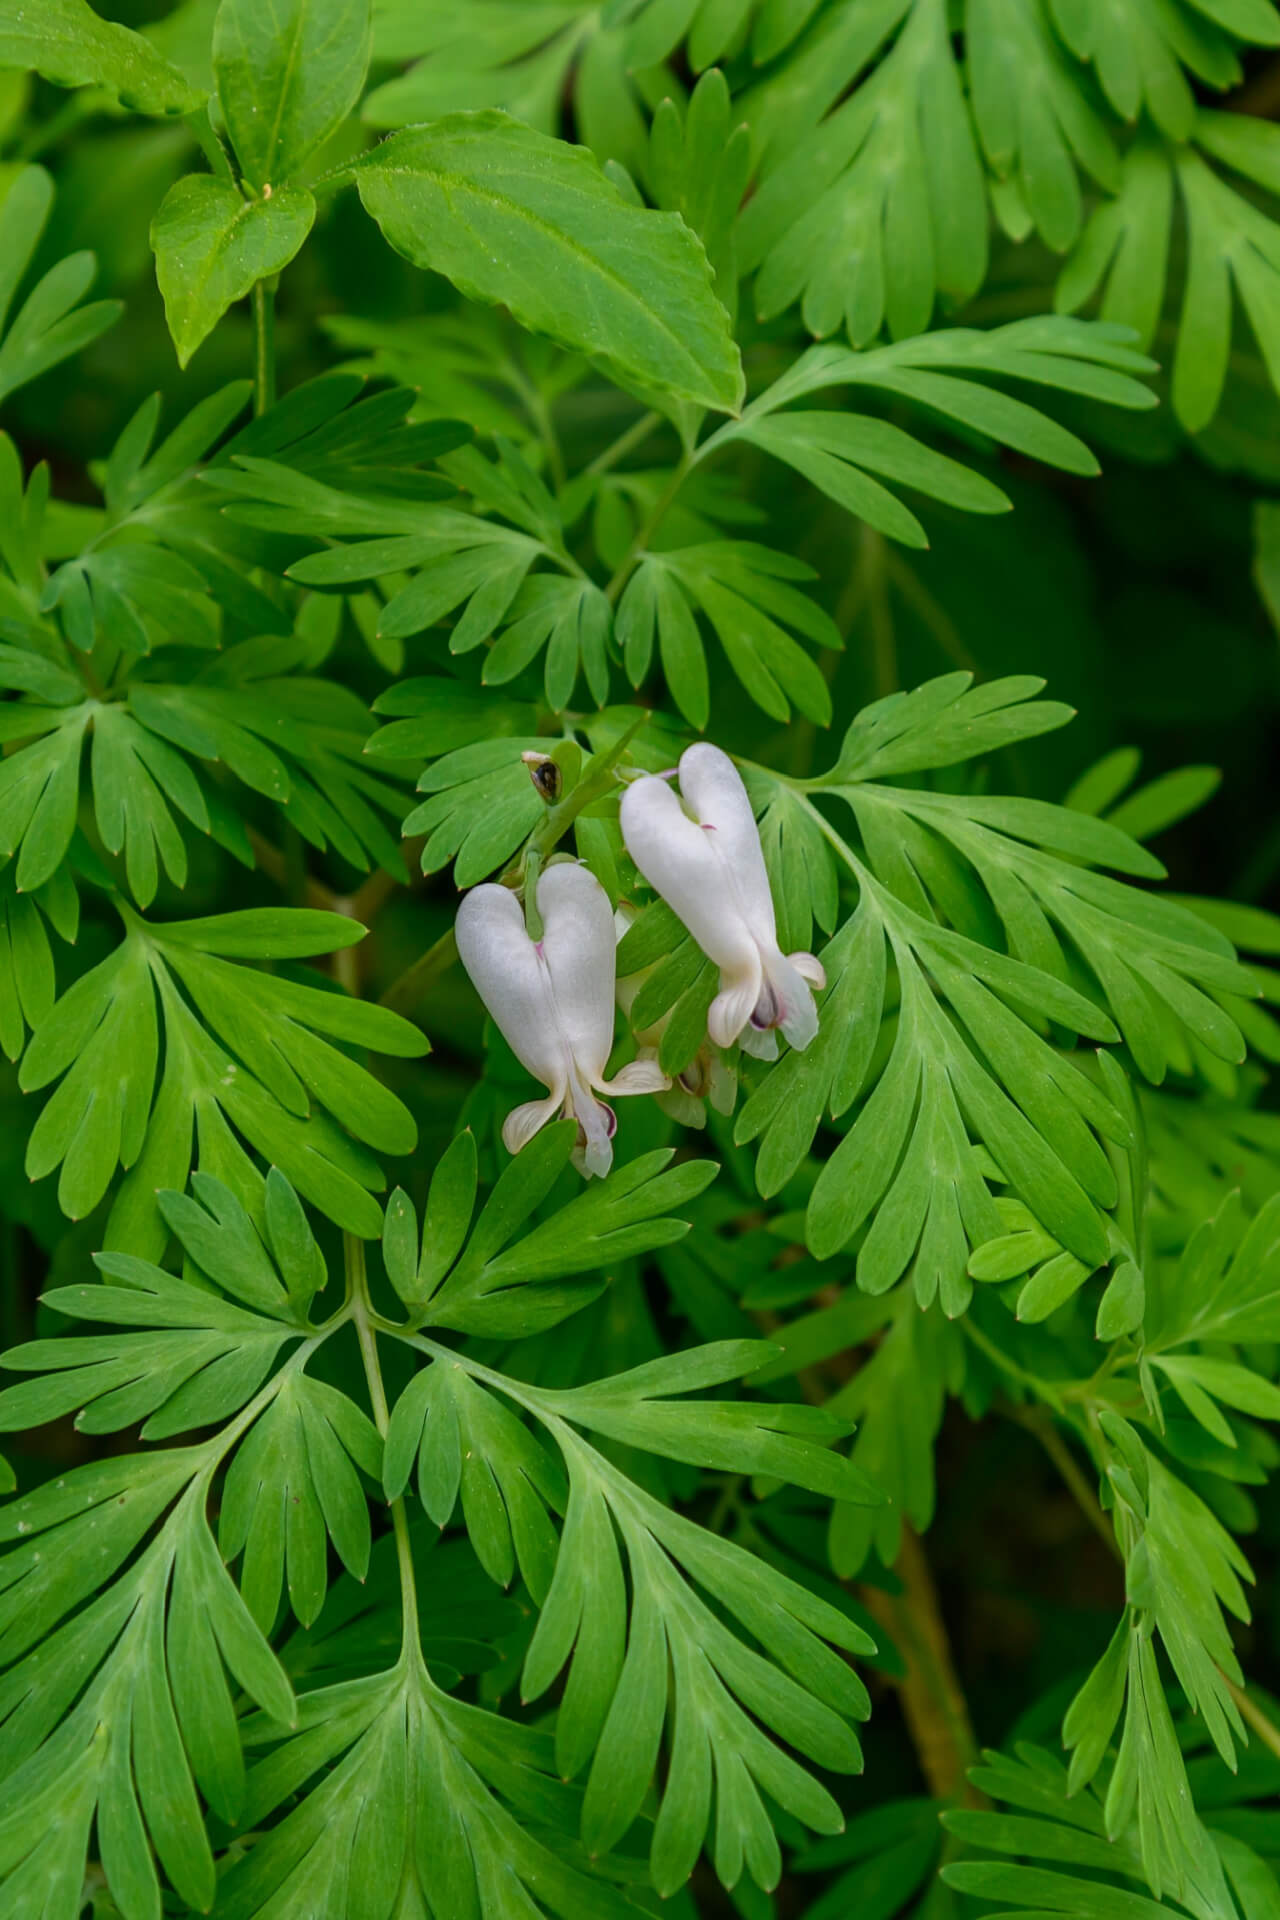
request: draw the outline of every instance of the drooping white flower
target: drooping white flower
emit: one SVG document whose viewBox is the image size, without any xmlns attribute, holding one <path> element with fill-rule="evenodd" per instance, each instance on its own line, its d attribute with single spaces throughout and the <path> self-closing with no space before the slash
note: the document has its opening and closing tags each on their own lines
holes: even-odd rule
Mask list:
<svg viewBox="0 0 1280 1920">
<path fill-rule="evenodd" d="M 818 1033 L 818 1018 L 810 987 L 825 985 L 824 970 L 811 953 L 782 954 L 778 946 L 775 913 L 758 831 L 744 783 L 729 757 L 713 744 L 702 742 L 687 748 L 678 765 L 680 798 L 663 777 L 645 776 L 626 788 L 621 805 L 621 825 L 627 848 L 642 875 L 680 918 L 704 953 L 720 970 L 720 990 L 708 1013 L 708 1033 L 717 1046 L 730 1046 L 738 1039 L 746 1050 L 768 1058 L 777 1053 L 773 1030 L 779 1028 L 793 1047 L 802 1051 Z"/>
<path fill-rule="evenodd" d="M 611 1082 L 603 1078 L 614 1035 L 615 937 L 611 905 L 602 887 L 586 868 L 565 862 L 548 867 L 538 878 L 536 900 L 544 931 L 537 944 L 529 936 L 520 902 L 508 888 L 494 884 L 479 885 L 465 896 L 457 915 L 456 936 L 462 964 L 516 1057 L 548 1090 L 547 1097 L 516 1107 L 503 1124 L 503 1141 L 515 1155 L 543 1125 L 558 1115 L 577 1118 L 579 1132 L 574 1161 L 587 1176 L 610 1171 L 616 1116 L 595 1094 L 621 1095 L 660 1091 L 671 1084 L 653 1060 L 639 1060 L 623 1068 Z"/>
</svg>

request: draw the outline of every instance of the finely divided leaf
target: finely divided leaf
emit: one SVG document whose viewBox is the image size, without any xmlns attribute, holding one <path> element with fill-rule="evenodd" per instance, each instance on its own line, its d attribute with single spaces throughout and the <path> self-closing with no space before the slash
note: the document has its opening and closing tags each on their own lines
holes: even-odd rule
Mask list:
<svg viewBox="0 0 1280 1920">
<path fill-rule="evenodd" d="M 5 329 L 13 298 L 39 242 L 53 203 L 53 185 L 44 168 L 29 165 L 18 172 L 0 198 L 0 366 L 0 400 L 86 346 L 112 325 L 124 309 L 113 299 L 80 306 L 96 275 L 96 256 L 84 250 L 60 259 L 39 279 Z M 20 22 L 35 15 L 33 8 L 14 8 L 0 0 L 0 65 L 4 64 L 8 15 Z M 108 31 L 133 41 L 138 38 L 113 25 Z M 86 6 L 83 13 L 96 22 Z"/>
</svg>

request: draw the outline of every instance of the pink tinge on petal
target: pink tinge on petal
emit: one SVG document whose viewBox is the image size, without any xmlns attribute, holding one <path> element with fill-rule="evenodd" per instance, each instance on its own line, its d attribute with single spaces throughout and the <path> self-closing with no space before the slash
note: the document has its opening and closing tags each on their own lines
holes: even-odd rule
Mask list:
<svg viewBox="0 0 1280 1920">
<path fill-rule="evenodd" d="M 576 1146 L 579 1150 L 585 1150 L 589 1144 L 588 1132 L 581 1115 L 577 1113 L 570 1102 L 567 1100 L 562 1110 L 562 1118 L 574 1118 L 577 1122 L 577 1131 Z M 605 1137 L 611 1141 L 615 1136 L 617 1129 L 617 1116 L 613 1109 L 603 1102 L 593 1102 L 596 1113 L 604 1116 L 603 1127 Z"/>
<path fill-rule="evenodd" d="M 578 1121 L 578 1135 L 572 1155 L 573 1162 L 586 1177 L 604 1177 L 609 1173 L 612 1163 L 612 1143 L 617 1127 L 617 1118 L 612 1108 L 588 1095 L 585 1103 L 571 1110 Z"/>
<path fill-rule="evenodd" d="M 773 987 L 766 983 L 750 1015 L 751 1025 L 758 1031 L 764 1031 L 777 1027 L 782 1024 L 786 1017 L 786 1007 Z"/>
<path fill-rule="evenodd" d="M 704 1047 L 678 1076 L 678 1084 L 687 1093 L 696 1098 L 705 1098 L 710 1089 L 712 1076 L 712 1065 L 707 1051 Z"/>
</svg>

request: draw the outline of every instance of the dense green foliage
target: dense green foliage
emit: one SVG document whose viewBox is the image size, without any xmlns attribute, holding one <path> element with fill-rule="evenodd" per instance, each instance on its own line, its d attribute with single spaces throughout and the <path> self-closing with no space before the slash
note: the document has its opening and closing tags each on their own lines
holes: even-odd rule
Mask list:
<svg viewBox="0 0 1280 1920">
<path fill-rule="evenodd" d="M 1276 1920 L 1280 1913 L 1280 1505 L 1280 1162 L 1276 770 L 1280 528 L 1280 11 L 1264 0 L 191 0 L 177 7 L 0 0 L 0 1299 L 0 1920 L 613 1920 L 641 1912 L 687 1920 L 1045 1920 Z M 545 962 L 540 884 L 573 856 L 619 910 L 612 1171 L 584 1182 L 579 1126 L 554 1117 L 512 1156 L 502 1127 L 537 1089 L 458 963 L 457 895 L 484 882 Z M 732 754 L 756 820 L 782 953 L 820 959 L 816 1036 L 775 1050 L 767 993 L 740 1048 L 707 1037 L 722 975 L 630 852 L 619 803 L 642 774 L 669 775 L 698 735 Z"/>
</svg>

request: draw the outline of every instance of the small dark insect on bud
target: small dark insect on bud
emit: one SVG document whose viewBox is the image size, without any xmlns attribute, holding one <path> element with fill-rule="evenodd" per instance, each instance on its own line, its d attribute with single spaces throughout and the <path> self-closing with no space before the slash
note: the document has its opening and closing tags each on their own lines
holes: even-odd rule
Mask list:
<svg viewBox="0 0 1280 1920">
<path fill-rule="evenodd" d="M 521 754 L 534 786 L 542 799 L 549 805 L 556 803 L 563 793 L 564 779 L 561 767 L 548 755 L 530 750 Z"/>
</svg>

